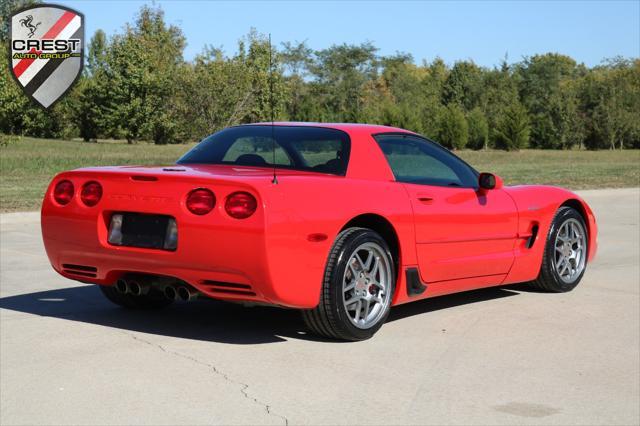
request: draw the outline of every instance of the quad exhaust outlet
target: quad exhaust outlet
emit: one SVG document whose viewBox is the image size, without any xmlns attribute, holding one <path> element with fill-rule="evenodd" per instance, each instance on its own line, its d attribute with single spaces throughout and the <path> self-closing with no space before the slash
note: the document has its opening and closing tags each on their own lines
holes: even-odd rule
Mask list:
<svg viewBox="0 0 640 426">
<path fill-rule="evenodd" d="M 130 294 L 134 296 L 142 296 L 148 294 L 154 283 L 152 279 L 141 277 L 143 278 L 119 278 L 114 285 L 117 292 L 121 294 Z M 157 290 L 163 294 L 168 300 L 189 302 L 197 298 L 199 293 L 196 289 L 186 285 L 179 285 L 165 284 L 164 287 L 161 283 L 157 283 Z"/>
</svg>

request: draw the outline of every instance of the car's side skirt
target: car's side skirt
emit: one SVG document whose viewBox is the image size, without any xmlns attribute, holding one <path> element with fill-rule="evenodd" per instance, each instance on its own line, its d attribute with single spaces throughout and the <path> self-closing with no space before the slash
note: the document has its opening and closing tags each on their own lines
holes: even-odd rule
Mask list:
<svg viewBox="0 0 640 426">
<path fill-rule="evenodd" d="M 399 275 L 393 305 L 397 305 L 406 303 L 417 300 L 449 294 L 477 289 L 502 285 L 507 275 L 508 274 L 498 274 L 442 281 L 425 283 L 420 279 L 419 268 L 416 266 L 409 266 L 404 268 L 404 273 Z"/>
</svg>

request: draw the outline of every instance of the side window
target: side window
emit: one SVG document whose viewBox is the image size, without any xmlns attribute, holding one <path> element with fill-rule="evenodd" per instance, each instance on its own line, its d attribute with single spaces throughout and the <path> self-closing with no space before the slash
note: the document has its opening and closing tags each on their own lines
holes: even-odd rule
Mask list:
<svg viewBox="0 0 640 426">
<path fill-rule="evenodd" d="M 384 154 L 392 170 L 397 181 L 401 182 L 442 186 L 466 187 L 477 188 L 477 175 L 469 166 L 449 152 L 425 140 L 413 136 L 395 135 L 378 135 L 374 137 Z"/>
<path fill-rule="evenodd" d="M 273 143 L 271 138 L 253 137 L 243 137 L 237 139 L 229 148 L 221 161 L 236 163 L 240 165 L 251 166 L 261 166 L 273 163 Z M 275 154 L 276 164 L 281 165 L 291 166 L 292 162 L 282 147 L 278 144 L 276 144 Z"/>
</svg>

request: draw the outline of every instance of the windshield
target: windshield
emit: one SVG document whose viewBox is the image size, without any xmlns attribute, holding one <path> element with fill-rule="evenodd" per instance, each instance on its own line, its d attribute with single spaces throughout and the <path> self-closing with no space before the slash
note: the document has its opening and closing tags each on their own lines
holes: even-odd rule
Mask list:
<svg viewBox="0 0 640 426">
<path fill-rule="evenodd" d="M 206 138 L 178 160 L 177 164 L 224 164 L 244 166 L 269 167 L 283 168 L 339 175 L 346 175 L 350 146 L 349 136 L 343 131 L 328 128 L 293 126 L 252 125 L 227 128 Z M 275 144 L 272 136 L 275 135 Z"/>
</svg>

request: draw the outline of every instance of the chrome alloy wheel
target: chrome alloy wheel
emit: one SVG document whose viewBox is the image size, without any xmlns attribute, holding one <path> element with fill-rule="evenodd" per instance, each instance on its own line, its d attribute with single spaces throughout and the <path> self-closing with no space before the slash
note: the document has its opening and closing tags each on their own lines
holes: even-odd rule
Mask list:
<svg viewBox="0 0 640 426">
<path fill-rule="evenodd" d="M 343 278 L 343 303 L 352 324 L 361 329 L 366 329 L 375 325 L 385 314 L 391 301 L 391 283 L 392 277 L 390 261 L 385 250 L 379 244 L 368 242 L 359 246 L 352 254 L 348 261 Z"/>
<path fill-rule="evenodd" d="M 571 218 L 561 224 L 555 240 L 555 248 L 554 265 L 558 275 L 563 282 L 570 284 L 577 280 L 585 268 L 586 262 L 586 233 L 583 226 L 578 220 Z"/>
</svg>

